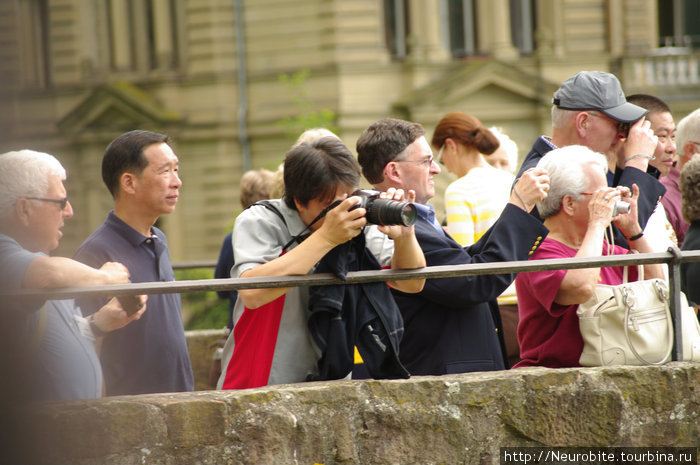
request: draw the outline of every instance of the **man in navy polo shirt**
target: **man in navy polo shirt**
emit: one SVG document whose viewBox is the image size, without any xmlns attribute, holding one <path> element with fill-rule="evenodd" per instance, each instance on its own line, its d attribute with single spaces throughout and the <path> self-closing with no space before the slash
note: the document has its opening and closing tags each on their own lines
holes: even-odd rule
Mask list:
<svg viewBox="0 0 700 465">
<path fill-rule="evenodd" d="M 114 200 L 114 208 L 103 223 L 79 248 L 74 258 L 95 268 L 108 261 L 120 261 L 131 271 L 131 282 L 174 281 L 174 275 L 164 233 L 154 225 L 159 216 L 174 211 L 182 183 L 178 174 L 178 159 L 167 142 L 167 136 L 147 131 L 134 130 L 117 137 L 107 148 L 102 161 L 102 177 Z M 148 302 L 149 311 L 136 323 L 106 336 L 103 341 L 101 355 L 107 395 L 126 395 L 147 393 L 189 391 L 193 390 L 193 375 L 184 333 L 180 294 L 159 294 L 150 296 Z M 99 302 L 80 302 L 84 314 L 90 314 L 98 308 Z"/>
</svg>

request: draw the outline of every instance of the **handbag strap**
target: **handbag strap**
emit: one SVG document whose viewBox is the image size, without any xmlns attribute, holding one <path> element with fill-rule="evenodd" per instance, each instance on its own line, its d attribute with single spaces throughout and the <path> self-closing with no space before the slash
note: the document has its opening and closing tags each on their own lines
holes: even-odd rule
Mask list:
<svg viewBox="0 0 700 465">
<path fill-rule="evenodd" d="M 673 341 L 674 337 L 673 330 L 673 325 L 669 308 L 667 296 L 660 287 L 659 280 L 654 280 L 654 286 L 660 299 L 665 302 L 664 311 L 667 325 L 668 344 L 667 351 L 660 360 L 655 362 L 647 360 L 642 356 L 639 353 L 635 348 L 629 334 L 629 323 L 631 310 L 629 289 L 626 287 L 622 287 L 623 299 L 626 308 L 625 313 L 624 331 L 627 342 L 632 352 L 639 361 L 649 365 L 663 365 L 671 354 L 673 347 Z"/>
<path fill-rule="evenodd" d="M 637 281 L 644 281 L 644 265 L 636 265 L 637 269 Z M 629 266 L 623 266 L 623 284 L 628 284 L 628 272 Z M 635 249 L 630 249 L 629 253 L 636 254 L 640 252 Z"/>
</svg>

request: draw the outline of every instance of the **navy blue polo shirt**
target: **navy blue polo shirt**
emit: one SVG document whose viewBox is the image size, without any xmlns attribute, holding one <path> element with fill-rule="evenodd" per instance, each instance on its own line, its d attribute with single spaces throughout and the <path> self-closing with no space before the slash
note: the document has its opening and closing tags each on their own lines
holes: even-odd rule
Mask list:
<svg viewBox="0 0 700 465">
<path fill-rule="evenodd" d="M 181 309 L 181 299 L 179 294 L 149 294 L 146 311 L 140 319 L 106 335 L 102 343 L 101 356 L 107 395 L 127 395 L 147 393 L 192 391 L 194 387 L 192 370 L 185 337 Z M 171 281 L 175 279 L 164 233 L 156 227 L 151 227 L 152 235 L 146 238 L 121 220 L 111 211 L 103 224 L 84 241 L 74 256 L 76 260 L 96 268 L 109 261 L 120 262 L 128 268 L 133 282 Z M 105 304 L 105 299 L 83 299 L 78 301 L 84 315 L 92 314 Z"/>
</svg>

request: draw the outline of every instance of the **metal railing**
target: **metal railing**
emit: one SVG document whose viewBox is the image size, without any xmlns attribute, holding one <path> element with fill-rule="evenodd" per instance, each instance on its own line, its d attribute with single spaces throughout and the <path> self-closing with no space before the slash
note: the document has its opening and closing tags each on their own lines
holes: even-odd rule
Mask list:
<svg viewBox="0 0 700 465">
<path fill-rule="evenodd" d="M 668 265 L 670 304 L 675 334 L 673 360 L 683 360 L 680 296 L 680 267 L 681 263 L 700 262 L 700 251 L 682 251 L 670 247 L 668 252 L 606 256 L 591 258 L 571 258 L 439 266 L 434 266 L 410 270 L 349 271 L 344 281 L 329 273 L 310 274 L 298 276 L 186 280 L 163 282 L 150 282 L 44 290 L 28 289 L 2 293 L 1 298 L 26 297 L 40 297 L 48 299 L 64 299 L 108 295 L 184 293 L 231 290 L 363 283 L 424 278 L 429 279 L 479 275 L 502 274 L 549 270 L 592 268 L 615 266 L 630 266 L 659 263 Z M 181 269 L 211 267 L 215 263 L 211 261 L 198 261 L 176 264 L 174 268 Z"/>
</svg>

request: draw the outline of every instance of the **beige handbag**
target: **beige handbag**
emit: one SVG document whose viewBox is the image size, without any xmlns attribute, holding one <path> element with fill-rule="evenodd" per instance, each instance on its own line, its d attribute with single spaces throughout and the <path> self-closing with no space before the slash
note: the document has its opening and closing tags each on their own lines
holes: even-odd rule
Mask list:
<svg viewBox="0 0 700 465">
<path fill-rule="evenodd" d="M 657 279 L 644 280 L 640 266 L 640 275 L 643 280 L 627 283 L 627 267 L 624 271 L 623 284 L 617 285 L 597 285 L 593 297 L 578 307 L 577 313 L 584 346 L 579 362 L 583 366 L 634 365 L 660 365 L 670 361 L 673 344 L 673 327 L 669 305 L 667 282 Z M 700 326 L 694 312 L 687 302 L 685 296 L 681 294 L 683 338 L 683 358 L 687 361 L 700 361 Z"/>
</svg>

